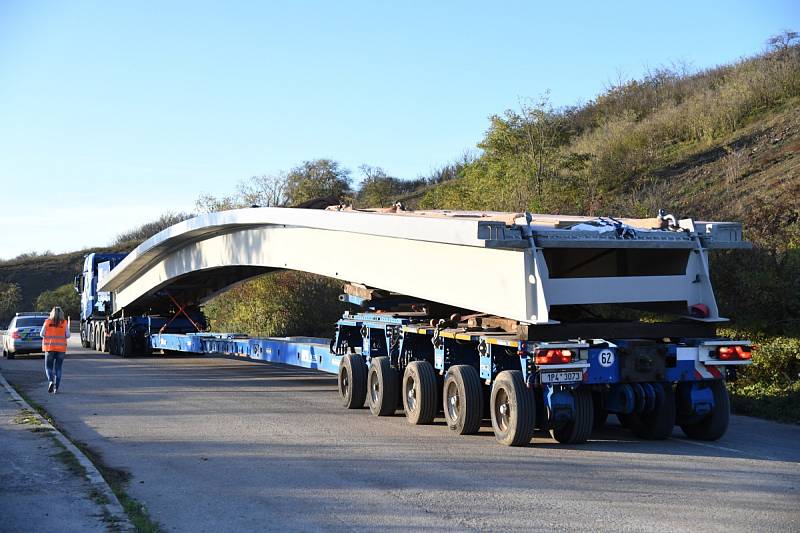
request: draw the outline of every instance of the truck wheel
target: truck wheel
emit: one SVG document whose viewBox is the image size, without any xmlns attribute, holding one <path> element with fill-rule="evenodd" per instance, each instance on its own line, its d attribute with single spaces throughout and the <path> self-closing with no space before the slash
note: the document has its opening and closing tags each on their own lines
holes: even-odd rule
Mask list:
<svg viewBox="0 0 800 533">
<path fill-rule="evenodd" d="M 728 393 L 724 382 L 720 380 L 715 380 L 707 383 L 713 394 L 714 406 L 711 412 L 702 419 L 695 422 L 679 424 L 681 428 L 688 437 L 693 439 L 710 441 L 717 440 L 722 437 L 728 428 L 730 413 L 730 403 Z"/>
<path fill-rule="evenodd" d="M 101 324 L 98 329 L 98 351 L 103 352 L 107 352 L 106 345 L 107 345 L 106 340 L 106 329 L 104 324 Z"/>
<path fill-rule="evenodd" d="M 120 350 L 119 356 L 123 357 L 128 357 L 133 355 L 133 338 L 129 335 L 123 335 L 119 346 Z"/>
<path fill-rule="evenodd" d="M 605 426 L 609 412 L 603 407 L 602 398 L 602 394 L 597 392 L 592 393 L 593 415 L 593 419 L 592 430 L 599 430 Z"/>
<path fill-rule="evenodd" d="M 89 348 L 92 350 L 96 350 L 96 341 L 95 328 L 91 322 L 88 328 L 88 340 Z"/>
<path fill-rule="evenodd" d="M 406 366 L 402 383 L 402 391 L 403 405 L 408 422 L 415 425 L 430 424 L 437 414 L 437 384 L 436 375 L 432 365 L 426 361 L 413 361 Z"/>
<path fill-rule="evenodd" d="M 397 408 L 399 396 L 399 381 L 398 372 L 391 365 L 388 356 L 372 357 L 368 374 L 367 385 L 367 398 L 370 410 L 374 416 L 385 416 L 393 414 Z"/>
<path fill-rule="evenodd" d="M 492 424 L 497 441 L 503 445 L 514 446 L 527 445 L 532 439 L 535 421 L 535 402 L 531 390 L 527 388 L 524 382 L 521 371 L 517 370 L 502 371 L 496 378 L 493 384 L 490 397 L 490 408 Z"/>
<path fill-rule="evenodd" d="M 575 410 L 574 419 L 568 422 L 550 430 L 551 436 L 560 443 L 565 444 L 574 444 L 586 442 L 592 431 L 594 418 L 594 411 L 592 395 L 589 390 L 583 388 L 579 388 L 572 391 L 573 398 L 575 403 Z"/>
<path fill-rule="evenodd" d="M 674 394 L 671 384 L 663 384 L 655 383 L 653 388 L 657 388 L 656 404 L 652 412 L 641 414 L 634 413 L 626 415 L 618 415 L 625 426 L 633 432 L 637 437 L 649 440 L 662 440 L 667 438 L 672 434 L 676 418 L 676 407 Z"/>
<path fill-rule="evenodd" d="M 443 401 L 444 415 L 449 428 L 461 435 L 477 433 L 480 429 L 483 413 L 483 392 L 479 376 L 475 368 L 469 365 L 454 365 L 449 368 L 445 376 L 443 387 Z"/>
<path fill-rule="evenodd" d="M 344 406 L 349 409 L 359 409 L 363 407 L 366 398 L 367 386 L 367 367 L 361 355 L 352 354 L 348 354 L 343 357 L 339 366 L 338 377 L 338 389 L 340 397 Z"/>
</svg>

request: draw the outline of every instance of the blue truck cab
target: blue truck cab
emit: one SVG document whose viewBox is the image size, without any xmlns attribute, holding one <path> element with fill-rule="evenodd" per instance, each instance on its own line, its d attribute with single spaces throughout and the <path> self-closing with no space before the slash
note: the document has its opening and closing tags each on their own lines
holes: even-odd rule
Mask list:
<svg viewBox="0 0 800 533">
<path fill-rule="evenodd" d="M 97 292 L 98 281 L 108 275 L 111 269 L 121 262 L 127 254 L 123 253 L 90 253 L 85 256 L 84 263 L 81 274 L 75 277 L 74 285 L 75 289 L 81 296 L 80 317 L 81 323 L 81 342 L 83 347 L 91 347 L 94 336 L 92 329 L 93 322 L 105 320 L 111 313 L 111 295 L 107 292 Z"/>
</svg>

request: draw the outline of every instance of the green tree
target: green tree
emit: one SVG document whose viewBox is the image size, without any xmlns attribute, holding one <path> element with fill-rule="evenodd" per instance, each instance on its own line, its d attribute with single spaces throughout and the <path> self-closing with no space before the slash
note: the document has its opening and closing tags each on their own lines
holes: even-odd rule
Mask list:
<svg viewBox="0 0 800 533">
<path fill-rule="evenodd" d="M 18 310 L 18 307 L 22 300 L 22 293 L 19 285 L 12 283 L 0 282 L 0 329 L 4 329 L 7 324 Z"/>
<path fill-rule="evenodd" d="M 48 312 L 55 306 L 61 307 L 65 314 L 70 317 L 75 318 L 79 317 L 80 313 L 80 299 L 78 295 L 71 284 L 66 284 L 52 290 L 44 291 L 36 298 L 35 307 L 37 311 Z"/>
<path fill-rule="evenodd" d="M 391 204 L 398 193 L 397 179 L 389 176 L 379 167 L 373 167 L 363 164 L 360 168 L 364 177 L 360 185 L 356 200 L 360 207 L 385 207 Z"/>
<path fill-rule="evenodd" d="M 289 171 L 286 176 L 286 187 L 285 192 L 287 205 L 292 206 L 317 198 L 334 197 L 343 200 L 351 196 L 351 179 L 349 170 L 341 166 L 338 162 L 327 159 L 318 159 L 305 162 Z"/>
</svg>

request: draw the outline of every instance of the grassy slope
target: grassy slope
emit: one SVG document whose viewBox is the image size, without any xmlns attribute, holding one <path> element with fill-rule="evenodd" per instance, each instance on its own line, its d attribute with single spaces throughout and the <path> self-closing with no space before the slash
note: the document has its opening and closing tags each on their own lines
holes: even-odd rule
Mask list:
<svg viewBox="0 0 800 533">
<path fill-rule="evenodd" d="M 19 310 L 33 310 L 35 299 L 44 291 L 54 289 L 67 283 L 72 283 L 75 276 L 81 273 L 84 256 L 91 252 L 112 252 L 129 251 L 135 246 L 130 244 L 124 244 L 113 247 L 100 247 L 93 249 L 28 258 L 7 260 L 0 263 L 0 281 L 18 284 L 21 288 L 23 300 Z"/>
<path fill-rule="evenodd" d="M 747 220 L 751 212 L 767 201 L 781 199 L 791 192 L 796 192 L 800 178 L 800 100 L 794 98 L 777 109 L 751 119 L 750 123 L 728 137 L 702 148 L 692 145 L 683 146 L 668 156 L 673 162 L 654 172 L 661 180 L 672 184 L 669 189 L 675 203 L 684 207 L 686 214 L 697 218 Z"/>
</svg>

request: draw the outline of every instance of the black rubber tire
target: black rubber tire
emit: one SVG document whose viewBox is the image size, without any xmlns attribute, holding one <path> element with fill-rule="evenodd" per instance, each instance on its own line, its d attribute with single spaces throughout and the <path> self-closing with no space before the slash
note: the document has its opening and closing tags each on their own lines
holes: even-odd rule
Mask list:
<svg viewBox="0 0 800 533">
<path fill-rule="evenodd" d="M 650 413 L 638 414 L 618 415 L 626 428 L 630 429 L 637 437 L 649 440 L 663 440 L 671 436 L 675 425 L 676 417 L 676 406 L 674 392 L 671 384 L 654 383 L 653 387 L 661 387 L 663 395 L 657 396 L 655 408 Z"/>
<path fill-rule="evenodd" d="M 11 360 L 15 359 L 16 355 L 14 352 L 8 352 L 7 355 L 7 359 Z"/>
<path fill-rule="evenodd" d="M 720 380 L 716 380 L 707 382 L 712 391 L 714 402 L 714 407 L 711 412 L 702 419 L 696 422 L 679 424 L 681 428 L 687 437 L 698 440 L 711 441 L 717 440 L 723 436 L 727 430 L 730 416 L 730 402 L 725 382 Z"/>
<path fill-rule="evenodd" d="M 576 409 L 574 420 L 554 428 L 550 429 L 550 433 L 553 438 L 560 443 L 565 444 L 573 444 L 584 443 L 589 437 L 593 428 L 594 414 L 593 400 L 591 392 L 587 389 L 583 388 L 579 388 L 572 391 Z"/>
<path fill-rule="evenodd" d="M 94 325 L 91 322 L 88 328 L 88 339 L 89 349 L 96 350 L 96 334 Z"/>
<path fill-rule="evenodd" d="M 107 346 L 106 329 L 105 324 L 101 324 L 98 329 L 98 351 L 107 353 Z"/>
<path fill-rule="evenodd" d="M 388 356 L 372 357 L 368 373 L 367 384 L 367 402 L 373 415 L 378 416 L 386 416 L 394 414 L 398 406 L 400 381 L 397 370 L 392 368 Z"/>
<path fill-rule="evenodd" d="M 117 334 L 112 332 L 108 339 L 108 348 L 109 354 L 114 355 L 119 355 L 117 347 Z"/>
<path fill-rule="evenodd" d="M 128 335 L 123 335 L 120 343 L 120 347 L 119 355 L 124 358 L 124 357 L 128 357 L 133 355 L 133 339 Z"/>
<path fill-rule="evenodd" d="M 476 369 L 469 365 L 454 365 L 449 368 L 445 376 L 442 391 L 442 400 L 445 419 L 450 429 L 461 435 L 477 433 L 480 429 L 483 413 L 483 392 L 479 375 Z"/>
<path fill-rule="evenodd" d="M 605 426 L 609 413 L 603 406 L 602 399 L 602 394 L 597 392 L 592 392 L 593 414 L 593 421 L 592 430 L 600 430 Z"/>
<path fill-rule="evenodd" d="M 437 383 L 435 371 L 432 365 L 426 361 L 412 361 L 407 365 L 403 377 L 401 391 L 404 410 L 408 422 L 414 425 L 430 424 L 436 416 L 438 404 L 437 399 Z"/>
<path fill-rule="evenodd" d="M 518 446 L 527 445 L 532 440 L 535 421 L 535 401 L 531 390 L 527 388 L 522 376 L 522 372 L 518 370 L 507 370 L 498 374 L 494 381 L 490 396 L 490 411 L 492 424 L 497 441 L 501 444 L 511 446 Z"/>
<path fill-rule="evenodd" d="M 82 348 L 89 348 L 90 346 L 88 335 L 89 330 L 88 329 L 88 324 L 83 323 L 81 326 L 80 335 Z"/>
<path fill-rule="evenodd" d="M 364 361 L 363 356 L 355 354 L 347 354 L 342 359 L 339 366 L 338 379 L 338 387 L 339 393 L 343 406 L 349 409 L 358 409 L 363 408 L 366 399 L 367 387 L 367 367 Z"/>
</svg>

